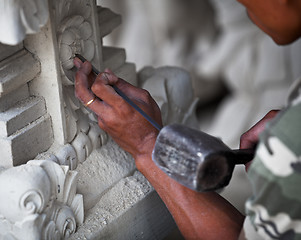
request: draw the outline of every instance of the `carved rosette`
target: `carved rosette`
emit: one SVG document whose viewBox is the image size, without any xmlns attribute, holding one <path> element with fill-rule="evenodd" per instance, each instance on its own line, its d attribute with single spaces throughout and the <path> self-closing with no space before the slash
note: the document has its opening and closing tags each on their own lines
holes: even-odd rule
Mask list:
<svg viewBox="0 0 301 240">
<path fill-rule="evenodd" d="M 83 223 L 84 216 L 83 201 L 82 195 L 76 193 L 77 172 L 69 170 L 68 166 L 61 166 L 51 161 L 43 160 L 33 160 L 24 165 L 8 169 L 0 173 L 0 239 L 57 239 L 68 238 L 76 229 L 76 225 Z"/>
<path fill-rule="evenodd" d="M 85 161 L 92 151 L 106 143 L 107 137 L 106 133 L 97 127 L 97 119 L 93 113 L 82 105 L 75 96 L 74 91 L 74 80 L 75 70 L 73 60 L 76 53 L 80 54 L 97 66 L 101 65 L 98 58 L 97 45 L 101 46 L 101 42 L 95 37 L 97 36 L 95 27 L 93 27 L 93 21 L 95 21 L 92 9 L 94 2 L 90 0 L 64 0 L 58 2 L 56 6 L 57 21 L 57 38 L 58 42 L 61 71 L 61 76 L 63 87 L 65 118 L 65 140 L 66 144 L 59 152 L 56 156 L 60 164 L 67 164 L 71 169 L 75 169 L 79 163 Z"/>
</svg>

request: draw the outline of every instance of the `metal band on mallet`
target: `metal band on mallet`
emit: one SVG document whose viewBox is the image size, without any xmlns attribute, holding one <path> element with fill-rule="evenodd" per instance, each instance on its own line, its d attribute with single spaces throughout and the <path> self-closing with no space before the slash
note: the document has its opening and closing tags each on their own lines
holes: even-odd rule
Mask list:
<svg viewBox="0 0 301 240">
<path fill-rule="evenodd" d="M 160 131 L 162 127 L 146 113 L 137 105 L 121 91 L 117 86 L 113 85 L 112 84 L 113 89 L 131 106 L 137 111 L 154 127 L 159 131 Z M 77 57 L 83 62 L 87 61 L 83 56 L 79 54 L 75 54 L 75 57 Z M 101 73 L 92 65 L 92 69 L 93 73 L 97 75 Z"/>
</svg>

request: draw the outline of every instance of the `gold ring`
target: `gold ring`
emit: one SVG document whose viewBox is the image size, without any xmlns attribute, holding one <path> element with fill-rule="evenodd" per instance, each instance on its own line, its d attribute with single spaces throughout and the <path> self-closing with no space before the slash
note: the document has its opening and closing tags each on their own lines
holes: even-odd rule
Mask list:
<svg viewBox="0 0 301 240">
<path fill-rule="evenodd" d="M 96 96 L 94 96 L 94 98 L 90 100 L 85 104 L 83 104 L 87 107 L 91 104 L 96 100 Z"/>
</svg>

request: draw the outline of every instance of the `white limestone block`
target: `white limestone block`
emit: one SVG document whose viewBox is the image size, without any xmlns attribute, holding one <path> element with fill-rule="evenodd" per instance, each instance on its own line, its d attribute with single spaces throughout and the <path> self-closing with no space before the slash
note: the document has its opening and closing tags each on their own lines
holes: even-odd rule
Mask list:
<svg viewBox="0 0 301 240">
<path fill-rule="evenodd" d="M 47 150 L 51 145 L 53 141 L 53 135 L 51 125 L 51 119 L 49 115 L 46 115 L 31 123 L 18 131 L 14 134 L 6 138 L 0 138 L 0 150 L 1 160 L 0 164 L 3 166 L 9 166 L 7 167 L 15 166 L 26 163 L 28 160 L 32 159 L 37 155 L 42 152 Z"/>
<path fill-rule="evenodd" d="M 125 80 L 131 84 L 135 86 L 137 86 L 138 85 L 136 73 L 136 68 L 135 64 L 131 63 L 126 63 L 119 68 L 114 71 L 115 74 L 119 77 Z"/>
<path fill-rule="evenodd" d="M 23 85 L 17 89 L 5 95 L 0 97 L 0 112 L 6 111 L 18 102 L 23 100 L 29 97 L 29 89 L 27 84 Z"/>
<path fill-rule="evenodd" d="M 129 154 L 122 150 L 110 137 L 108 142 L 104 147 L 94 150 L 90 155 L 83 163 L 78 165 L 77 170 L 79 174 L 78 187 L 78 192 L 84 196 L 84 205 L 86 210 L 92 208 L 99 200 L 102 194 L 123 178 L 129 175 L 134 171 L 135 167 L 134 161 Z"/>
<path fill-rule="evenodd" d="M 105 68 L 108 68 L 112 70 L 113 71 L 118 68 L 122 66 L 125 62 L 126 58 L 126 54 L 124 49 L 120 48 L 108 47 L 103 47 L 103 64 Z"/>
<path fill-rule="evenodd" d="M 116 14 L 109 9 L 107 8 L 103 8 L 99 6 L 97 6 L 98 17 L 98 21 L 100 32 L 100 36 L 103 37 L 109 34 L 110 33 L 121 24 L 121 16 L 117 14 Z"/>
<path fill-rule="evenodd" d="M 137 171 L 129 176 L 120 180 L 106 192 L 101 197 L 99 202 L 91 209 L 87 211 L 85 221 L 79 228 L 75 234 L 71 236 L 71 239 L 100 239 L 113 240 L 136 239 L 144 239 L 148 240 L 157 239 L 164 239 L 176 226 L 171 216 L 163 202 L 144 177 Z"/>
<path fill-rule="evenodd" d="M 196 114 L 196 107 L 198 103 L 198 99 L 194 98 L 193 94 L 192 83 L 190 75 L 187 71 L 177 67 L 162 67 L 154 69 L 155 68 L 146 67 L 139 72 L 139 85 L 143 88 L 149 91 L 149 92 L 157 103 L 161 110 L 163 123 L 164 125 L 174 123 L 191 124 L 190 127 L 197 127 Z"/>
<path fill-rule="evenodd" d="M 36 120 L 46 113 L 45 102 L 43 98 L 37 97 L 31 97 L 19 103 L 5 112 L 0 113 L 0 137 L 5 137 L 9 136 L 18 130 L 24 127 L 28 124 Z"/>
<path fill-rule="evenodd" d="M 8 57 L 12 55 L 23 48 L 23 43 L 17 45 L 16 46 L 12 46 L 8 45 L 0 44 L 0 61 L 1 61 Z"/>
<path fill-rule="evenodd" d="M 34 78 L 40 71 L 40 66 L 39 62 L 35 59 L 33 57 L 27 50 L 23 50 L 2 61 L 0 64 L 1 71 L 0 72 L 0 96 L 1 96 L 15 90 L 16 89 L 25 84 Z"/>
<path fill-rule="evenodd" d="M 21 42 L 25 37 L 26 33 L 34 33 L 38 32 L 41 27 L 47 22 L 49 14 L 48 9 L 48 0 L 36 0 L 20 1 L 2 0 L 0 6 L 0 42 L 6 44 L 15 45 Z"/>
<path fill-rule="evenodd" d="M 30 240 L 35 239 L 43 239 L 47 240 L 54 239 L 66 239 L 76 230 L 76 226 L 83 223 L 84 216 L 82 196 L 76 193 L 77 175 L 76 171 L 69 171 L 68 167 L 59 165 L 51 161 L 43 160 L 33 160 L 23 165 L 7 169 L 0 172 L 0 239 Z"/>
</svg>

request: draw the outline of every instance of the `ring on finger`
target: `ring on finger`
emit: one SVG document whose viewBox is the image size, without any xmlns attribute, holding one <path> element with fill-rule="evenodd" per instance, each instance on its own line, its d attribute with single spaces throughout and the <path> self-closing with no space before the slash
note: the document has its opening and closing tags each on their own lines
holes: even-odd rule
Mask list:
<svg viewBox="0 0 301 240">
<path fill-rule="evenodd" d="M 93 103 L 96 99 L 96 96 L 93 97 L 95 98 L 93 98 L 83 105 L 85 105 L 85 107 L 87 107 Z"/>
</svg>

